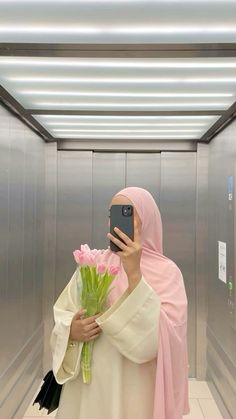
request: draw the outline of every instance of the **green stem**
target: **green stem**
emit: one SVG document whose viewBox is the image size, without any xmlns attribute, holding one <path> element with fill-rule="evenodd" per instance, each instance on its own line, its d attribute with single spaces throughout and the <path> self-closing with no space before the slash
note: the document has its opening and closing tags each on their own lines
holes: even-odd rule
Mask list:
<svg viewBox="0 0 236 419">
<path fill-rule="evenodd" d="M 84 343 L 81 356 L 81 366 L 82 370 L 83 382 L 86 384 L 90 384 L 92 379 L 91 368 L 92 356 L 93 342 L 84 342 Z"/>
</svg>

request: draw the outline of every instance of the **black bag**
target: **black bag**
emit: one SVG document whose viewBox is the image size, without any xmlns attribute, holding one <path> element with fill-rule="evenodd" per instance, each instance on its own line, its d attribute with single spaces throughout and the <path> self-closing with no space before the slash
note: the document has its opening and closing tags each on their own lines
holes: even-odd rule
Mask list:
<svg viewBox="0 0 236 419">
<path fill-rule="evenodd" d="M 56 381 L 52 370 L 50 370 L 43 379 L 44 381 L 39 392 L 34 401 L 33 405 L 38 402 L 40 406 L 39 409 L 40 410 L 43 408 L 47 409 L 49 414 L 58 408 L 60 397 L 62 386 L 62 385 L 57 383 L 57 381 Z"/>
</svg>

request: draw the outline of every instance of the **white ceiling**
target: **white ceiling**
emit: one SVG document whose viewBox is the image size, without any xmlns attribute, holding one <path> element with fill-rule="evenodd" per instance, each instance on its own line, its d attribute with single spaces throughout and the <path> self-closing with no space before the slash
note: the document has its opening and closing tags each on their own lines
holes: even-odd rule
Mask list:
<svg viewBox="0 0 236 419">
<path fill-rule="evenodd" d="M 68 116 L 56 115 L 35 115 L 36 119 L 45 126 L 45 127 L 53 136 L 57 137 L 78 138 L 76 137 L 91 139 L 98 138 L 111 138 L 120 139 L 124 138 L 135 139 L 135 138 L 152 139 L 158 138 L 163 139 L 193 139 L 201 135 L 217 120 L 218 116 L 127 116 L 76 116 L 72 115 Z"/>
<path fill-rule="evenodd" d="M 0 83 L 26 110 L 30 109 L 39 123 L 55 138 L 82 139 L 131 139 L 198 140 L 235 101 L 236 89 L 236 57 L 198 58 L 97 58 L 53 57 L 54 49 L 50 57 L 37 57 L 37 50 L 30 52 L 30 56 L 0 56 Z M 0 0 L 0 43 L 11 43 L 15 45 L 20 43 L 77 44 L 151 44 L 232 43 L 236 43 L 236 0 L 181 1 L 177 0 L 121 0 L 117 1 L 107 0 L 54 0 L 24 0 Z M 154 111 L 165 111 L 166 116 L 147 116 Z M 71 112 L 82 111 L 88 115 L 67 115 Z M 139 112 L 139 116 L 124 114 L 131 112 Z M 118 114 L 111 116 L 105 114 L 111 111 Z M 55 115 L 52 111 L 61 111 L 62 115 Z M 206 115 L 197 115 L 197 111 L 204 111 Z M 180 111 L 181 115 L 167 114 Z M 100 115 L 92 115 L 96 110 Z M 184 115 L 190 111 L 192 115 Z"/>
<path fill-rule="evenodd" d="M 24 0 L 0 0 L 0 42 L 6 42 L 83 43 L 168 43 L 236 42 L 236 0 L 120 0 Z"/>
</svg>

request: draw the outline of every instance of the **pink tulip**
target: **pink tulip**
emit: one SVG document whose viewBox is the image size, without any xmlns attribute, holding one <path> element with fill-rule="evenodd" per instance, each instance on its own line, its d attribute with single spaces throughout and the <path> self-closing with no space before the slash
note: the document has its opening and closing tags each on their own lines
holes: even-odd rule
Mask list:
<svg viewBox="0 0 236 419">
<path fill-rule="evenodd" d="M 81 244 L 81 249 L 80 249 L 83 253 L 87 253 L 88 252 L 89 253 L 91 251 L 89 246 L 86 244 L 82 245 Z"/>
<path fill-rule="evenodd" d="M 75 259 L 75 260 L 78 264 L 78 254 L 79 256 L 78 252 L 80 251 L 76 250 L 74 252 L 73 250 L 73 255 Z"/>
<path fill-rule="evenodd" d="M 92 266 L 90 267 L 96 266 L 96 258 L 93 254 L 89 253 L 87 253 L 86 255 L 85 253 L 85 258 L 88 266 Z"/>
<path fill-rule="evenodd" d="M 113 276 L 116 276 L 120 270 L 121 269 L 117 266 L 113 266 L 111 265 L 108 269 L 109 274 Z"/>
<path fill-rule="evenodd" d="M 85 254 L 84 254 L 79 250 L 75 250 L 73 253 L 76 263 L 81 264 L 79 265 L 83 266 L 87 264 L 85 256 Z"/>
<path fill-rule="evenodd" d="M 101 263 L 102 264 L 98 264 L 97 266 L 97 270 L 98 274 L 104 274 L 106 270 L 106 265 Z"/>
<path fill-rule="evenodd" d="M 92 249 L 90 252 L 94 255 L 96 256 L 99 252 L 100 254 L 100 251 L 96 249 Z"/>
<path fill-rule="evenodd" d="M 99 259 L 102 253 L 102 250 L 93 249 L 91 252 L 91 254 L 95 256 L 96 260 L 96 263 L 99 263 Z"/>
<path fill-rule="evenodd" d="M 99 257 L 101 256 L 102 252 L 102 250 L 92 249 L 86 244 L 82 244 L 84 245 L 81 245 L 80 250 L 75 250 L 73 253 L 76 262 L 82 266 L 87 265 L 94 268 L 99 261 Z"/>
</svg>

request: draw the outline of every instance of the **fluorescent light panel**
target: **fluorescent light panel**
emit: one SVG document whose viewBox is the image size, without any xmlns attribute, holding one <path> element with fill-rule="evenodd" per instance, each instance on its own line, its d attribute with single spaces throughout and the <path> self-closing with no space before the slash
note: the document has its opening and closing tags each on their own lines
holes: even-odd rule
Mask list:
<svg viewBox="0 0 236 419">
<path fill-rule="evenodd" d="M 218 4 L 224 4 L 222 5 L 233 3 L 234 5 L 235 0 L 187 0 L 188 3 L 204 3 L 204 5 L 209 3 Z M 154 5 L 156 0 L 118 0 L 120 4 L 121 2 L 125 3 L 126 6 L 131 3 L 140 4 L 144 3 L 149 5 L 150 7 L 153 2 Z M 67 5 L 69 1 L 65 0 L 38 0 L 39 3 L 62 4 Z M 98 0 L 70 0 L 70 3 L 74 3 L 82 5 L 86 5 L 88 3 L 96 4 L 97 6 Z M 182 4 L 184 0 L 158 0 L 159 3 L 168 4 L 168 5 L 173 4 L 179 3 Z M 12 4 L 22 3 L 22 0 L 0 0 L 0 3 L 14 3 Z M 110 4 L 117 4 L 117 0 L 99 0 L 99 4 L 107 3 Z M 30 4 L 35 3 L 38 1 L 34 0 L 24 0 L 24 3 L 28 3 Z"/>
<path fill-rule="evenodd" d="M 174 134 L 174 135 L 169 134 L 169 135 L 164 134 L 160 135 L 149 134 L 143 135 L 138 134 L 134 135 L 116 135 L 112 134 L 94 135 L 82 134 L 84 135 L 76 134 L 70 134 L 66 135 L 58 135 L 54 137 L 59 138 L 68 138 L 89 139 L 122 139 L 120 140 L 127 139 L 155 139 L 153 140 L 160 139 L 181 139 L 179 140 L 188 139 L 198 139 L 199 137 L 195 135 L 190 134 L 188 135 L 185 134 L 181 135 Z"/>
<path fill-rule="evenodd" d="M 65 128 L 69 127 L 92 127 L 101 128 L 105 127 L 116 128 L 121 128 L 130 127 L 137 128 L 142 127 L 153 128 L 157 127 L 158 128 L 169 128 L 173 127 L 178 128 L 185 128 L 189 127 L 196 128 L 208 128 L 210 124 L 213 124 L 221 115 L 183 115 L 169 116 L 165 115 L 161 116 L 147 116 L 139 115 L 141 116 L 111 115 L 34 115 L 35 119 L 45 126 L 46 129 L 51 130 L 54 128 L 65 127 Z"/>
<path fill-rule="evenodd" d="M 27 23 L 23 25 L 17 24 L 12 25 L 10 24 L 6 25 L 2 24 L 0 28 L 0 34 L 3 35 L 13 34 L 18 35 L 63 35 L 102 35 L 107 37 L 117 35 L 155 35 L 203 35 L 236 34 L 236 29 L 234 25 L 221 25 L 223 24 L 215 25 L 210 24 L 208 25 L 193 25 L 189 26 L 185 24 L 179 25 L 157 25 L 153 26 L 149 25 L 136 25 L 138 26 L 131 25 L 127 26 L 117 25 L 82 25 L 82 24 L 74 26 L 71 24 L 70 26 L 62 25 L 63 26 L 53 25 L 38 24 L 31 25 Z"/>
<path fill-rule="evenodd" d="M 79 108 L 83 109 L 92 108 L 96 109 L 99 108 L 108 108 L 107 111 L 111 108 L 121 108 L 130 110 L 134 108 L 173 108 L 171 109 L 180 108 L 184 108 L 188 109 L 189 107 L 199 109 L 197 108 L 222 109 L 226 109 L 232 103 L 228 102 L 175 102 L 166 102 L 168 103 L 160 102 L 139 103 L 133 102 L 114 103 L 112 102 L 64 102 L 61 101 L 57 102 L 33 102 L 32 105 L 36 108 Z"/>
<path fill-rule="evenodd" d="M 209 93 L 205 92 L 195 93 L 146 93 L 116 92 L 86 92 L 64 91 L 37 91 L 32 90 L 28 91 L 21 91 L 15 92 L 22 95 L 45 96 L 62 96 L 97 97 L 135 97 L 135 98 L 139 97 L 144 98 L 142 97 L 153 98 L 184 98 L 224 98 L 233 97 L 233 93 Z"/>
<path fill-rule="evenodd" d="M 218 0 L 194 1 L 159 1 L 122 0 L 72 1 L 72 4 L 58 0 L 58 7 L 54 6 L 55 1 L 31 1 L 27 0 L 3 1 L 4 11 L 0 17 L 0 34 L 2 42 L 65 43 L 95 43 L 99 44 L 150 43 L 193 43 L 210 42 L 214 43 L 235 42 L 236 38 L 235 13 L 235 2 L 227 0 L 223 2 Z M 204 6 L 204 17 L 202 10 Z M 28 7 L 23 7 L 24 3 Z"/>
<path fill-rule="evenodd" d="M 45 114 L 38 114 L 40 115 L 35 114 L 34 116 L 39 118 L 42 119 L 49 119 L 49 120 L 54 118 L 57 119 L 80 119 L 78 120 L 87 119 L 106 119 L 125 120 L 123 119 L 132 120 L 161 120 L 174 120 L 172 119 L 181 120 L 195 119 L 197 120 L 201 119 L 204 120 L 208 120 L 213 119 L 219 116 L 221 116 L 217 114 L 213 116 L 211 115 L 180 115 L 172 116 L 168 115 L 158 116 L 160 115 L 154 116 L 147 116 L 123 115 L 125 116 L 117 115 L 102 115 L 104 116 L 98 115 L 65 115 L 59 114 L 61 115 Z"/>
<path fill-rule="evenodd" d="M 150 116 L 120 115 L 42 115 L 33 115 L 41 123 L 57 138 L 66 138 L 101 139 L 122 139 L 126 138 L 133 139 L 187 139 L 196 139 L 201 137 L 206 129 L 220 117 L 220 115 L 175 115 L 177 116 L 165 115 Z"/>
<path fill-rule="evenodd" d="M 11 82 L 36 83 L 76 83 L 85 83 L 120 84 L 159 84 L 163 84 L 184 83 L 188 84 L 189 83 L 199 84 L 204 83 L 236 83 L 236 77 L 221 77 L 217 78 L 213 77 L 202 77 L 196 78 L 192 77 L 178 77 L 174 78 L 169 77 L 163 78 L 140 78 L 134 77 L 130 78 L 124 77 L 117 78 L 113 77 L 102 77 L 98 78 L 90 77 L 82 77 L 78 78 L 72 77 L 33 77 L 29 75 L 28 77 L 7 76 L 6 80 Z"/>
<path fill-rule="evenodd" d="M 150 133 L 187 133 L 185 132 L 193 133 L 197 132 L 198 133 L 202 131 L 198 129 L 157 129 L 153 130 L 151 129 L 147 130 L 137 129 L 139 130 L 133 129 L 122 129 L 112 130 L 106 129 L 108 130 L 94 129 L 90 129 L 88 126 L 88 129 L 53 129 L 52 131 L 56 133 L 71 133 L 75 132 L 80 133 L 93 133 L 97 134 L 106 133 L 115 133 L 119 134 L 122 133 L 138 133 L 143 134 Z"/>
<path fill-rule="evenodd" d="M 124 127 L 147 127 L 145 128 L 152 127 L 185 127 L 204 127 L 205 123 L 167 123 L 169 124 L 163 123 L 132 123 L 125 123 L 121 122 L 120 124 L 114 123 L 87 122 L 88 123 L 76 122 L 54 122 L 52 123 L 47 123 L 48 128 L 49 127 L 60 126 L 67 127 L 72 127 L 76 126 L 81 127 L 89 127 L 93 126 L 97 128 L 104 127 L 117 127 L 115 128 Z"/>
<path fill-rule="evenodd" d="M 224 69 L 228 68 L 231 69 L 236 68 L 236 61 L 234 58 L 230 59 L 226 58 L 216 59 L 188 59 L 132 59 L 134 60 L 126 59 L 93 59 L 95 58 L 87 59 L 76 58 L 72 59 L 62 58 L 64 59 L 53 58 L 47 59 L 43 58 L 23 57 L 25 58 L 7 57 L 0 57 L 0 65 L 4 65 L 33 66 L 43 66 L 62 67 L 66 68 L 71 67 L 87 67 L 91 68 L 95 67 L 108 68 L 143 68 L 150 69 L 154 68 L 171 69 L 175 68 L 186 69 L 202 68 L 203 69 Z"/>
</svg>

